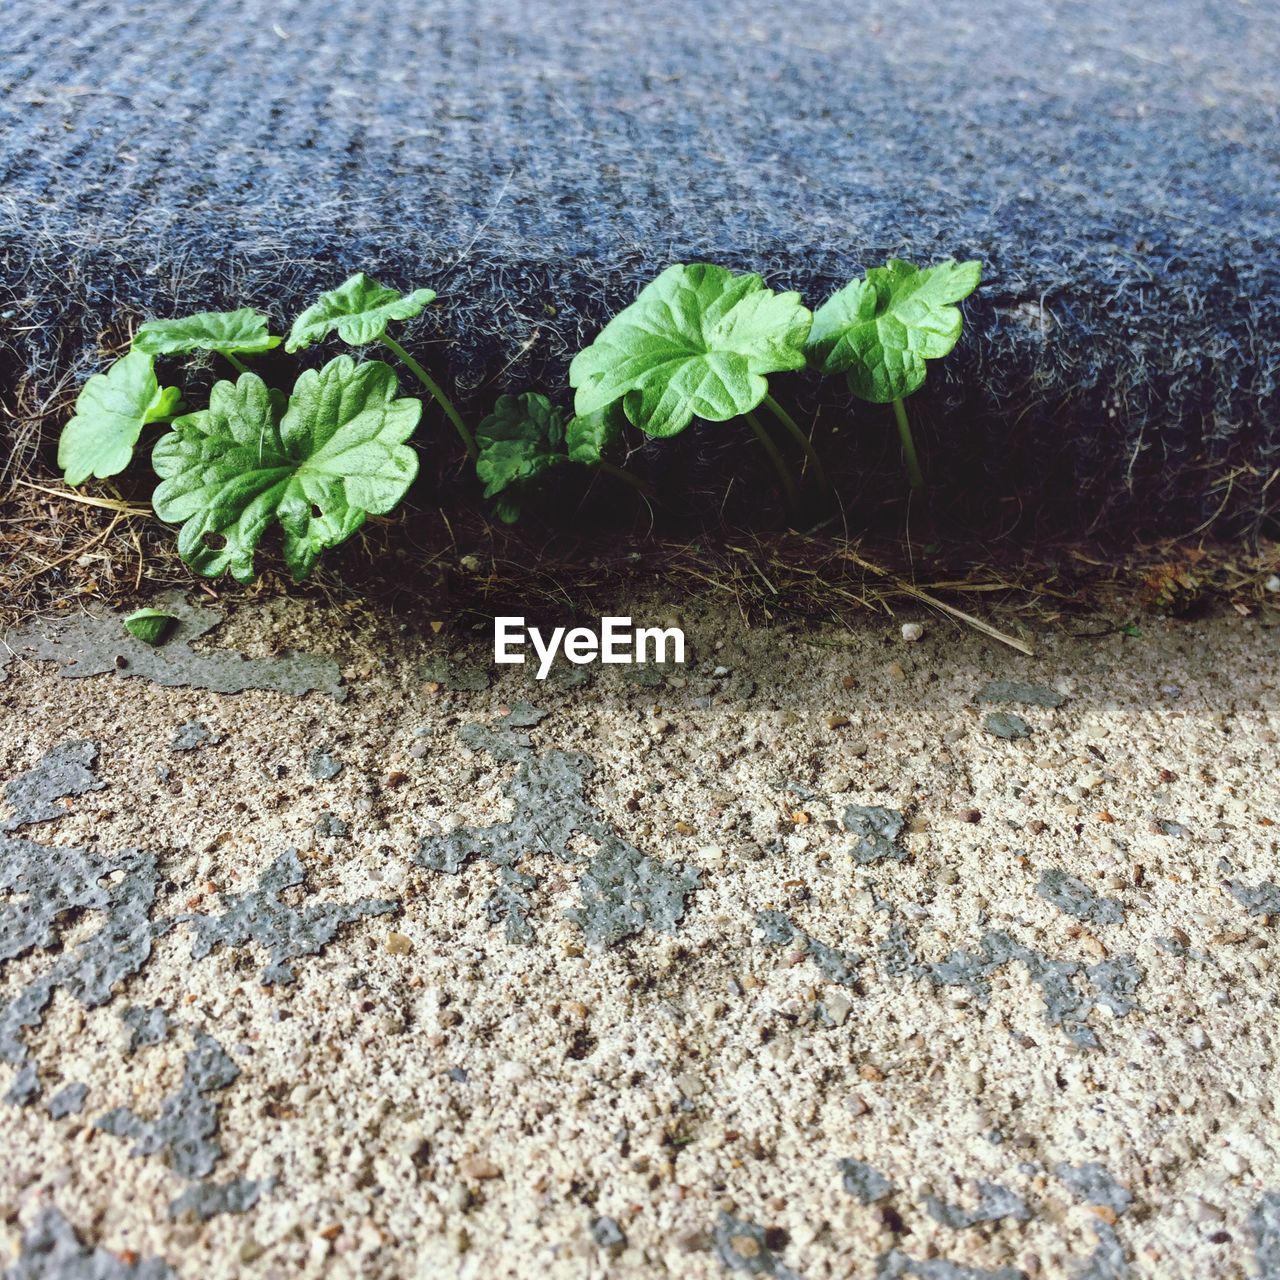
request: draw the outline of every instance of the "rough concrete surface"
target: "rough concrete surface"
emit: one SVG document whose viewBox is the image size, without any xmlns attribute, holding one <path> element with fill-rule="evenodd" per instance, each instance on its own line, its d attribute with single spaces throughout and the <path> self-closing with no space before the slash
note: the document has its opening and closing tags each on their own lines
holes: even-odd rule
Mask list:
<svg viewBox="0 0 1280 1280">
<path fill-rule="evenodd" d="M 700 603 L 683 606 L 692 660 L 677 673 L 560 668 L 541 686 L 515 668 L 490 669 L 482 635 L 297 601 L 243 605 L 195 647 L 332 655 L 348 696 L 255 689 L 229 694 L 106 675 L 66 681 L 53 660 L 23 656 L 0 689 L 0 782 L 37 776 L 42 818 L 0 847 L 0 1172 L 0 1273 L 6 1280 L 286 1278 L 750 1276 L 948 1280 L 1275 1276 L 1280 1252 L 1276 902 L 1280 894 L 1277 633 L 1262 618 L 1143 623 L 1137 635 L 1044 633 L 1031 660 L 937 617 L 908 645 L 894 620 L 753 629 Z M 490 671 L 490 686 L 455 690 L 436 677 L 443 662 Z M 1014 707 L 1029 736 L 993 737 L 983 719 Z M 206 732 L 197 750 L 173 752 L 174 734 L 197 721 Z M 61 799 L 49 760 L 75 759 Z M 26 785 L 8 791 L 0 824 L 28 797 Z M 316 771 L 317 750 L 343 767 Z"/>
</svg>

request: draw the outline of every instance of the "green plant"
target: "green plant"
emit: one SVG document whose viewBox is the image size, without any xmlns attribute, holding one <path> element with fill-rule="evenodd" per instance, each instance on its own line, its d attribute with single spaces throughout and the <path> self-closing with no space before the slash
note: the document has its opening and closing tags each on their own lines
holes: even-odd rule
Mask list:
<svg viewBox="0 0 1280 1280">
<path fill-rule="evenodd" d="M 808 338 L 809 362 L 824 374 L 846 372 L 851 392 L 862 400 L 893 405 L 912 488 L 922 487 L 923 479 L 903 400 L 924 384 L 927 361 L 948 355 L 960 336 L 963 320 L 957 303 L 976 290 L 981 278 L 981 263 L 947 261 L 929 268 L 919 268 L 902 260 L 890 259 L 885 266 L 868 269 L 863 279 L 850 281 L 815 312 Z"/>
<path fill-rule="evenodd" d="M 236 354 L 259 354 L 278 346 L 282 339 L 269 335 L 267 318 L 249 307 L 232 312 L 207 312 L 174 319 L 149 321 L 140 326 L 133 337 L 130 352 L 101 373 L 89 378 L 79 394 L 73 418 L 66 424 L 59 439 L 58 462 L 68 483 L 76 487 L 91 475 L 105 479 L 127 468 L 143 428 L 150 423 L 167 422 L 183 410 L 180 391 L 176 387 L 159 388 L 153 357 L 207 350 L 220 353 L 241 373 L 245 369 Z"/>
<path fill-rule="evenodd" d="M 123 625 L 127 632 L 148 645 L 155 646 L 159 644 L 164 636 L 177 620 L 175 615 L 153 608 L 140 608 L 123 619 Z"/>
<path fill-rule="evenodd" d="M 179 418 L 153 449 L 153 467 L 161 480 L 152 501 L 159 518 L 181 526 L 178 541 L 180 556 L 203 576 L 216 576 L 227 570 L 241 583 L 254 578 L 254 556 L 265 530 L 274 520 L 283 530 L 285 561 L 296 580 L 307 576 L 321 552 L 344 541 L 359 529 L 369 514 L 386 515 L 400 502 L 419 469 L 416 454 L 406 443 L 420 419 L 422 404 L 414 398 L 398 398 L 395 372 L 383 362 L 358 363 L 342 355 L 320 369 L 303 372 L 287 400 L 251 372 L 214 385 L 208 409 Z"/>
<path fill-rule="evenodd" d="M 574 415 L 565 426 L 565 442 L 569 461 L 599 468 L 620 479 L 636 485 L 641 483 L 609 461 L 607 455 L 615 451 L 621 442 L 625 418 L 618 401 L 608 406 L 585 415 Z"/>
<path fill-rule="evenodd" d="M 774 465 L 790 506 L 797 506 L 798 492 L 793 476 L 753 411 L 763 402 L 820 467 L 808 438 L 769 394 L 768 374 L 805 368 L 805 345 L 813 318 L 796 293 L 774 293 L 757 274 L 737 274 L 710 264 L 676 264 L 668 268 L 642 290 L 634 302 L 613 318 L 590 345 L 573 358 L 569 376 L 578 415 L 590 415 L 620 402 L 627 419 L 647 435 L 664 439 L 684 431 L 696 417 L 715 422 L 744 417 Z"/>
<path fill-rule="evenodd" d="M 479 453 L 475 468 L 486 498 L 496 498 L 495 513 L 504 523 L 514 523 L 519 517 L 522 497 L 534 483 L 554 468 L 565 463 L 578 463 L 596 468 L 646 493 L 645 485 L 604 457 L 620 440 L 622 426 L 621 413 L 616 404 L 585 416 L 569 418 L 542 393 L 531 392 L 499 396 L 493 411 L 482 420 L 477 430 Z"/>
<path fill-rule="evenodd" d="M 504 523 L 513 523 L 520 515 L 520 494 L 535 480 L 566 460 L 564 449 L 564 414 L 540 393 L 499 396 L 493 411 L 480 422 L 476 432 L 479 453 L 476 463 L 476 475 L 484 486 L 483 497 L 496 499 L 495 513 Z"/>
<path fill-rule="evenodd" d="M 479 457 L 476 440 L 447 395 L 419 362 L 385 332 L 389 322 L 414 318 L 437 297 L 434 291 L 422 287 L 405 295 L 380 284 L 362 272 L 357 272 L 335 289 L 324 293 L 295 319 L 284 348 L 290 353 L 305 349 L 334 331 L 348 345 L 361 346 L 379 343 L 389 349 L 414 375 L 440 407 L 457 432 L 473 462 Z"/>
<path fill-rule="evenodd" d="M 80 390 L 73 417 L 65 424 L 59 439 L 57 459 L 68 485 L 80 485 L 91 475 L 104 479 L 123 471 L 131 460 L 135 446 L 146 424 L 167 422 L 182 411 L 181 393 L 177 387 L 160 387 L 151 354 L 132 350 L 102 373 L 92 375 Z"/>
<path fill-rule="evenodd" d="M 648 486 L 610 460 L 628 421 L 652 438 L 670 438 L 699 418 L 717 423 L 743 417 L 776 469 L 789 509 L 799 509 L 799 486 L 756 411 L 763 405 L 803 450 L 819 483 L 830 492 L 821 463 L 806 433 L 770 393 L 769 375 L 812 367 L 824 373 L 844 372 L 855 397 L 893 406 L 913 487 L 923 482 L 903 401 L 924 383 L 928 362 L 953 350 L 964 322 L 957 304 L 980 284 L 981 264 L 952 260 L 924 269 L 893 259 L 840 289 L 813 315 L 794 292 L 774 292 L 759 277 L 708 264 L 676 264 L 661 272 L 570 364 L 575 414 L 571 416 L 538 392 L 501 396 L 474 437 L 438 384 L 387 332 L 388 323 L 414 318 L 437 297 L 429 288 L 402 294 L 358 272 L 298 315 L 286 340 L 270 334 L 268 317 L 250 307 L 146 322 L 137 330 L 129 353 L 86 381 L 59 439 L 58 460 L 70 485 L 124 470 L 147 424 L 171 425 L 151 454 L 159 482 L 152 505 L 160 518 L 180 525 L 179 552 L 199 573 L 251 580 L 259 541 L 273 521 L 283 529 L 285 559 L 296 578 L 307 575 L 319 554 L 354 534 L 369 514 L 386 515 L 400 502 L 417 472 L 417 457 L 407 444 L 423 411 L 419 400 L 399 396 L 391 367 L 342 356 L 300 376 L 288 397 L 246 370 L 240 357 L 263 354 L 282 344 L 292 354 L 334 334 L 350 345 L 383 344 L 415 375 L 457 429 L 500 519 L 515 520 L 525 497 L 542 478 L 566 462 L 588 466 L 649 493 Z M 207 409 L 186 413 L 178 387 L 161 387 L 154 360 L 201 351 L 220 353 L 241 376 L 214 384 Z M 127 621 L 143 639 L 159 622 L 144 611 Z"/>
<path fill-rule="evenodd" d="M 173 319 L 149 321 L 140 326 L 133 338 L 131 349 L 153 355 L 174 355 L 206 350 L 221 354 L 240 372 L 246 371 L 238 356 L 266 353 L 278 346 L 283 339 L 269 334 L 269 322 L 264 315 L 251 308 L 243 308 L 232 312 L 206 312 Z"/>
</svg>

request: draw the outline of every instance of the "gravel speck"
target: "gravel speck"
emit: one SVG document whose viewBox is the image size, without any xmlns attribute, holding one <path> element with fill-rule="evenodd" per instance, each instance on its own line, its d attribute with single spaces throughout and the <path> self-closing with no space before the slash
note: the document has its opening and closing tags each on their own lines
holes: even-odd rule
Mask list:
<svg viewBox="0 0 1280 1280">
<path fill-rule="evenodd" d="M 1030 728 L 1024 719 L 1014 714 L 1003 712 L 995 712 L 986 716 L 983 721 L 984 729 L 994 736 L 1005 739 L 1021 739 L 1030 737 Z"/>
</svg>

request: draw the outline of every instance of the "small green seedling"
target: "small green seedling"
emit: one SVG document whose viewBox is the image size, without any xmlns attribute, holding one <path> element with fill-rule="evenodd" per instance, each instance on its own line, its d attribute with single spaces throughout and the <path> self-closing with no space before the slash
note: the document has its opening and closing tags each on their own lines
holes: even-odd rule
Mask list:
<svg viewBox="0 0 1280 1280">
<path fill-rule="evenodd" d="M 647 435 L 665 439 L 684 431 L 696 417 L 715 422 L 744 416 L 776 468 L 791 506 L 797 505 L 797 486 L 776 447 L 753 412 L 763 402 L 810 451 L 808 439 L 769 395 L 768 374 L 805 368 L 805 346 L 813 317 L 795 292 L 774 293 L 757 274 L 738 274 L 711 264 L 676 264 L 664 270 L 572 360 L 569 376 L 579 416 L 598 412 L 620 401 L 627 419 Z"/>
<path fill-rule="evenodd" d="M 647 494 L 646 485 L 608 460 L 605 455 L 620 442 L 623 416 L 616 403 L 592 414 L 569 418 L 543 394 L 533 392 L 499 397 L 492 413 L 482 420 L 476 432 L 479 451 L 475 472 L 484 486 L 484 497 L 497 499 L 494 512 L 504 523 L 514 523 L 519 517 L 522 494 L 552 469 L 567 462 L 588 465 L 620 479 Z"/>
<path fill-rule="evenodd" d="M 474 437 L 441 387 L 406 350 L 386 333 L 388 323 L 415 317 L 437 297 L 436 292 L 426 288 L 417 289 L 406 295 L 382 285 L 364 273 L 357 272 L 335 289 L 324 293 L 295 319 L 285 344 L 285 350 L 290 353 L 305 349 L 334 332 L 348 345 L 361 346 L 379 343 L 396 355 L 422 384 L 452 423 L 473 461 L 478 457 L 478 448 Z"/>
<path fill-rule="evenodd" d="M 483 497 L 496 499 L 495 514 L 505 523 L 514 523 L 520 515 L 520 494 L 539 478 L 566 461 L 564 414 L 543 395 L 536 393 L 499 396 L 492 412 L 479 423 L 476 435 L 479 453 L 476 463 L 476 475 L 484 486 Z"/>
<path fill-rule="evenodd" d="M 352 536 L 370 514 L 385 515 L 398 505 L 418 471 L 417 455 L 406 443 L 421 417 L 421 401 L 397 397 L 396 373 L 382 362 L 358 363 L 344 355 L 300 376 L 287 400 L 251 372 L 214 385 L 208 409 L 177 419 L 153 451 L 153 466 L 161 481 L 152 499 L 158 517 L 181 526 L 177 545 L 182 558 L 198 572 L 211 578 L 227 570 L 241 583 L 254 579 L 254 556 L 264 532 L 274 520 L 283 529 L 285 561 L 296 580 L 305 578 L 322 552 Z"/>
<path fill-rule="evenodd" d="M 236 354 L 258 354 L 275 348 L 282 340 L 269 334 L 267 318 L 249 307 L 231 312 L 207 312 L 174 319 L 146 321 L 135 333 L 129 353 L 102 373 L 88 379 L 77 401 L 75 414 L 60 436 L 58 462 L 69 485 L 80 485 L 90 474 L 104 479 L 127 468 L 144 425 L 167 421 L 184 410 L 178 388 L 159 388 L 154 369 L 155 355 L 181 355 L 204 349 L 222 354 L 241 373 L 245 369 Z"/>
<path fill-rule="evenodd" d="M 144 643 L 153 646 L 158 646 L 177 619 L 175 615 L 152 608 L 141 608 L 128 615 L 123 621 L 123 625 L 127 632 Z"/>
<path fill-rule="evenodd" d="M 850 389 L 856 397 L 870 402 L 892 404 L 913 489 L 924 484 L 903 401 L 925 382 L 927 360 L 947 356 L 958 342 L 964 320 L 956 303 L 970 295 L 981 281 L 981 263 L 947 261 L 929 268 L 919 268 L 902 260 L 890 259 L 885 266 L 868 269 L 864 279 L 851 281 L 816 311 L 808 338 L 809 363 L 825 374 L 847 372 Z"/>
<path fill-rule="evenodd" d="M 105 372 L 91 376 L 80 391 L 74 414 L 60 434 L 57 459 L 68 485 L 78 486 L 92 475 L 104 479 L 122 472 L 132 459 L 133 450 L 146 424 L 169 421 L 182 410 L 181 393 L 177 387 L 160 387 L 151 355 L 134 350 L 112 364 Z"/>
<path fill-rule="evenodd" d="M 651 437 L 666 438 L 684 431 L 696 417 L 721 422 L 752 412 L 768 395 L 767 373 L 805 368 L 805 344 L 812 318 L 796 293 L 776 294 L 755 274 L 737 275 L 716 265 L 676 265 L 671 266 L 643 289 L 635 301 L 613 318 L 590 346 L 575 356 L 569 371 L 577 412 L 587 415 L 622 400 L 627 419 Z"/>
<path fill-rule="evenodd" d="M 269 334 L 269 323 L 266 317 L 250 307 L 230 312 L 204 312 L 174 319 L 149 321 L 140 326 L 133 338 L 132 349 L 154 355 L 179 355 L 204 350 L 220 353 L 240 372 L 246 371 L 237 356 L 262 354 L 280 345 L 282 338 Z"/>
</svg>

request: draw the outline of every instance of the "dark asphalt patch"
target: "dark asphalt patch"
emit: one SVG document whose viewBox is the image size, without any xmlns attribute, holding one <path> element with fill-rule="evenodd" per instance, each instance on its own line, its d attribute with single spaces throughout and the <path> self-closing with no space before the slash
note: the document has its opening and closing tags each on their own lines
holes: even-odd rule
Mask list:
<svg viewBox="0 0 1280 1280">
<path fill-rule="evenodd" d="M 239 1071 L 215 1038 L 196 1031 L 194 1048 L 186 1055 L 182 1084 L 177 1092 L 163 1099 L 156 1119 L 146 1120 L 125 1106 L 113 1109 L 95 1120 L 95 1127 L 105 1132 L 135 1140 L 129 1155 L 139 1158 L 164 1152 L 175 1173 L 190 1179 L 207 1177 L 222 1154 L 222 1149 L 215 1136 L 218 1128 L 218 1105 L 207 1095 L 226 1088 L 238 1078 Z"/>
<path fill-rule="evenodd" d="M 11 832 L 19 827 L 64 817 L 69 810 L 57 801 L 105 788 L 105 783 L 95 777 L 93 770 L 99 751 L 98 744 L 85 740 L 74 740 L 59 744 L 45 753 L 35 766 L 5 784 L 5 798 L 14 813 L 1 829 Z"/>
<path fill-rule="evenodd" d="M 121 624 L 124 615 L 95 608 L 69 617 L 37 619 L 6 635 L 0 649 L 0 680 L 7 678 L 7 668 L 15 656 L 27 661 L 53 661 L 59 664 L 59 674 L 70 679 L 112 673 L 122 679 L 139 678 L 169 687 L 194 687 L 220 693 L 236 693 L 251 689 L 266 689 L 299 696 L 312 691 L 320 691 L 341 702 L 346 696 L 337 662 L 328 656 L 287 651 L 272 657 L 250 658 L 232 650 L 194 651 L 191 644 L 212 632 L 224 619 L 219 610 L 188 603 L 176 592 L 158 602 L 177 619 L 164 642 L 154 647 L 130 635 Z"/>
<path fill-rule="evenodd" d="M 294 982 L 295 974 L 287 961 L 318 952 L 335 937 L 340 927 L 366 916 L 385 914 L 399 909 L 398 901 L 364 898 L 348 904 L 309 904 L 296 908 L 280 900 L 283 891 L 304 884 L 305 872 L 295 849 L 281 854 L 260 876 L 257 888 L 241 894 L 220 894 L 221 913 L 184 914 L 176 919 L 191 925 L 195 934 L 191 952 L 193 960 L 205 957 L 218 945 L 233 947 L 252 942 L 267 949 L 271 959 L 261 978 L 264 985 Z"/>
</svg>

